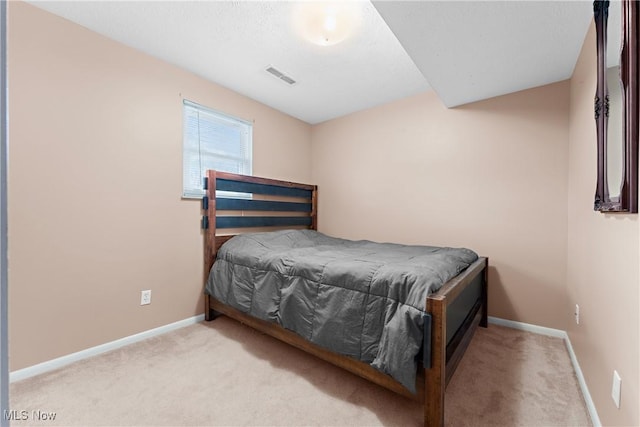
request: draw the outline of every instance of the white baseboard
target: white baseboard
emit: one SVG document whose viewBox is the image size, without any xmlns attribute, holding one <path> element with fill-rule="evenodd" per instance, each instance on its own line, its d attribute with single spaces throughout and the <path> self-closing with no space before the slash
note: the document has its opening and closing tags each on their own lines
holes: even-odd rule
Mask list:
<svg viewBox="0 0 640 427">
<path fill-rule="evenodd" d="M 582 372 L 568 335 L 566 331 L 555 329 L 509 320 L 493 317 L 488 317 L 489 323 L 534 333 L 563 339 L 566 346 L 580 387 L 593 425 L 595 427 L 600 427 L 602 426 L 594 403 L 592 399 Z"/>
<path fill-rule="evenodd" d="M 569 339 L 568 334 L 565 339 L 565 344 L 569 353 L 581 390 L 594 427 L 600 427 L 602 426 L 594 403 L 589 392 L 586 382 L 573 349 L 570 339 Z"/>
<path fill-rule="evenodd" d="M 189 318 L 156 328 L 87 349 L 38 364 L 12 372 L 10 374 L 10 382 L 18 381 L 57 369 L 72 363 L 132 344 L 140 341 L 200 322 L 204 320 L 204 315 L 200 315 Z"/>
<path fill-rule="evenodd" d="M 550 336 L 564 339 L 568 338 L 565 331 L 519 322 L 489 316 L 488 320 L 489 323 L 529 332 L 535 333 L 541 335 Z"/>
</svg>

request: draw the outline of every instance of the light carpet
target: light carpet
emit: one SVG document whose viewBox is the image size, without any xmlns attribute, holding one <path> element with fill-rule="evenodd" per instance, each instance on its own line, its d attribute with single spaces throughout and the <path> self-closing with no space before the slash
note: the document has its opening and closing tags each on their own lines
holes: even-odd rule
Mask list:
<svg viewBox="0 0 640 427">
<path fill-rule="evenodd" d="M 212 322 L 196 324 L 76 363 L 55 371 L 14 383 L 10 388 L 10 404 L 15 416 L 26 415 L 26 419 L 11 422 L 13 426 L 42 425 L 105 426 L 235 426 L 239 425 L 284 426 L 320 425 L 341 426 L 422 426 L 422 406 L 222 316 Z M 446 393 L 446 424 L 453 426 L 583 426 L 591 424 L 565 345 L 561 339 L 490 325 L 488 329 L 479 328 L 451 381 Z M 34 418 L 43 413 L 55 413 L 55 419 L 41 420 Z"/>
</svg>

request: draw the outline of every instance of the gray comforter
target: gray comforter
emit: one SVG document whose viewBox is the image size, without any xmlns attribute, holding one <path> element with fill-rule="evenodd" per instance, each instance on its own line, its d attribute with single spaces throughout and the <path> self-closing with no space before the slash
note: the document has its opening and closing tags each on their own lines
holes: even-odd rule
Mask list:
<svg viewBox="0 0 640 427">
<path fill-rule="evenodd" d="M 426 297 L 477 260 L 477 254 L 468 249 L 415 246 L 338 239 L 310 230 L 287 230 L 274 232 L 245 234 L 232 238 L 221 247 L 209 276 L 206 291 L 220 301 L 252 316 L 279 324 L 314 343 L 338 353 L 359 359 L 390 375 L 410 390 L 415 392 L 416 357 L 421 348 L 423 337 L 423 317 Z"/>
</svg>

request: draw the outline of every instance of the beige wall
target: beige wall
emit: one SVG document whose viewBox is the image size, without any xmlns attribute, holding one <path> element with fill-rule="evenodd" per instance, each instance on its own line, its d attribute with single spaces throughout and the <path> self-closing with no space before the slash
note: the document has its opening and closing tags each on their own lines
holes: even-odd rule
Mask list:
<svg viewBox="0 0 640 427">
<path fill-rule="evenodd" d="M 319 229 L 331 235 L 385 241 L 469 247 L 490 259 L 489 315 L 550 327 L 564 329 L 568 308 L 565 285 L 567 212 L 566 168 L 568 151 L 568 127 L 569 85 L 567 81 L 496 98 L 453 109 L 446 109 L 433 92 L 427 93 L 317 125 L 312 130 L 312 159 L 313 180 L 320 188 Z"/>
<path fill-rule="evenodd" d="M 568 186 L 569 190 L 568 212 L 569 216 L 567 280 L 569 305 L 580 304 L 580 324 L 576 325 L 572 317 L 568 318 L 566 327 L 603 425 L 640 426 L 639 404 L 640 322 L 638 305 L 640 289 L 639 272 L 639 238 L 638 215 L 604 214 L 593 211 L 596 176 L 596 137 L 593 113 L 593 99 L 596 83 L 595 30 L 593 24 L 586 38 L 571 81 L 570 100 L 570 137 Z M 611 399 L 612 377 L 614 369 L 618 371 L 622 379 L 621 406 L 618 410 Z"/>
<path fill-rule="evenodd" d="M 21 2 L 10 2 L 8 39 L 10 134 L 9 194 L 10 298 L 10 370 L 15 370 L 202 313 L 202 240 L 199 228 L 200 206 L 197 200 L 181 200 L 182 146 L 182 98 L 188 99 L 254 122 L 254 174 L 289 180 L 310 182 L 310 126 L 247 98 Z M 140 290 L 152 289 L 152 305 L 140 307 Z"/>
</svg>

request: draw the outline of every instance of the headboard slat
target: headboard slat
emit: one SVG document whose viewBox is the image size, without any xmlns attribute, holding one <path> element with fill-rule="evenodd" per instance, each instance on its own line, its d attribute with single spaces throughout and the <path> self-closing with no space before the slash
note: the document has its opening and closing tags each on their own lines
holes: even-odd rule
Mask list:
<svg viewBox="0 0 640 427">
<path fill-rule="evenodd" d="M 260 211 L 285 212 L 312 212 L 312 203 L 281 202 L 279 201 L 252 200 L 244 199 L 224 198 L 218 197 L 216 200 L 216 206 L 217 210 L 237 210 Z"/>
<path fill-rule="evenodd" d="M 292 197 L 311 199 L 312 197 L 312 191 L 305 189 L 295 188 L 277 185 L 270 185 L 261 183 L 236 181 L 218 178 L 216 179 L 216 190 L 237 192 L 242 193 L 246 193 Z"/>
<path fill-rule="evenodd" d="M 218 216 L 216 219 L 216 228 L 220 229 L 227 228 L 263 227 L 286 226 L 312 226 L 312 218 L 307 216 L 295 217 L 281 217 L 273 216 L 269 217 L 255 216 Z"/>
</svg>

